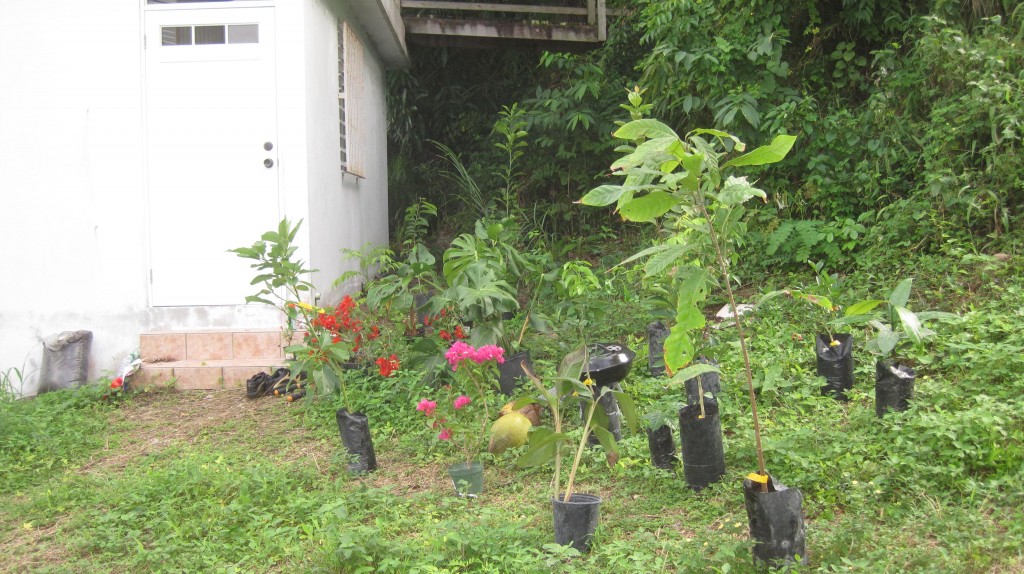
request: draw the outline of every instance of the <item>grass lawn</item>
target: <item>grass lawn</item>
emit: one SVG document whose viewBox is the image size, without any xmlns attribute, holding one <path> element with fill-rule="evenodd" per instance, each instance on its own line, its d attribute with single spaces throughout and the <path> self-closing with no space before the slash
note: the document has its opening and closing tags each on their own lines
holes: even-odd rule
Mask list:
<svg viewBox="0 0 1024 574">
<path fill-rule="evenodd" d="M 51 393 L 27 400 L 0 403 L 0 572 L 749 572 L 753 569 L 740 481 L 756 467 L 749 413 L 734 336 L 720 328 L 704 345 L 723 363 L 721 407 L 727 472 L 723 481 L 695 494 L 680 476 L 651 466 L 645 433 L 624 435 L 618 465 L 609 469 L 597 449 L 585 453 L 576 491 L 600 494 L 604 500 L 593 551 L 586 555 L 553 544 L 548 468 L 517 469 L 519 449 L 484 458 L 486 492 L 478 499 L 457 498 L 445 471 L 453 456 L 439 448 L 414 404 L 431 392 L 414 369 L 404 369 L 388 380 L 370 373 L 350 381 L 350 393 L 370 418 L 380 469 L 364 477 L 348 476 L 331 402 L 308 397 L 294 404 L 272 397 L 246 401 L 243 390 L 193 391 L 153 388 L 113 405 L 101 399 L 102 385 Z M 1024 292 L 1012 275 L 984 285 L 985 297 L 945 298 L 963 317 L 958 323 L 936 326 L 943 343 L 920 372 L 910 410 L 877 419 L 874 408 L 872 359 L 858 354 L 855 385 L 846 404 L 820 395 L 808 330 L 799 307 L 759 311 L 749 329 L 768 469 L 779 481 L 803 491 L 809 564 L 796 572 L 1024 573 L 1024 333 Z M 643 352 L 623 386 L 647 413 L 679 401 L 681 390 L 666 379 L 646 377 Z M 644 321 L 625 305 L 608 329 L 625 329 L 629 346 L 639 349 Z M 549 370 L 559 354 L 557 335 L 537 336 L 530 341 L 539 370 Z M 933 285 L 927 288 L 935 301 L 951 288 Z"/>
</svg>

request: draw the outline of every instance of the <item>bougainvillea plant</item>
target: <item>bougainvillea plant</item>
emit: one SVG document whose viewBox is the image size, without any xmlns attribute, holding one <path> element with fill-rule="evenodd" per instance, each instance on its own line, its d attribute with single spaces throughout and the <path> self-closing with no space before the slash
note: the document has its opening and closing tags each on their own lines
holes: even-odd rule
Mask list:
<svg viewBox="0 0 1024 574">
<path fill-rule="evenodd" d="M 454 382 L 449 388 L 449 395 L 443 403 L 451 404 L 451 412 L 444 416 L 436 413 L 437 405 L 436 401 L 424 399 L 418 403 L 417 410 L 424 413 L 431 429 L 438 431 L 437 439 L 450 444 L 464 456 L 466 464 L 470 464 L 481 451 L 491 418 L 487 401 L 488 389 L 497 389 L 497 365 L 504 363 L 504 349 L 495 345 L 486 345 L 476 348 L 460 340 L 452 344 L 444 356 L 454 373 Z"/>
</svg>

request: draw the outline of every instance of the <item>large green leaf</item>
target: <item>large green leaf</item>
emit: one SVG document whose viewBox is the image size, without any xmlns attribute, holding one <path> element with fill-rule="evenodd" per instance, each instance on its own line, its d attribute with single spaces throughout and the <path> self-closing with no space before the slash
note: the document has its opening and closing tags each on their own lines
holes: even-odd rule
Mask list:
<svg viewBox="0 0 1024 574">
<path fill-rule="evenodd" d="M 923 328 L 919 319 L 915 314 L 905 307 L 895 306 L 894 308 L 900 319 L 904 331 L 911 340 L 916 344 L 920 344 L 925 337 L 927 330 Z"/>
<path fill-rule="evenodd" d="M 640 166 L 649 166 L 653 164 L 663 162 L 674 157 L 672 151 L 678 143 L 678 139 L 673 136 L 664 136 L 648 140 L 639 145 L 633 152 L 618 159 L 610 167 L 611 171 L 626 170 Z"/>
<path fill-rule="evenodd" d="M 637 427 L 639 419 L 637 409 L 635 403 L 629 395 L 620 391 L 612 391 L 621 412 L 623 419 L 631 433 L 637 432 Z"/>
<path fill-rule="evenodd" d="M 710 372 L 720 372 L 720 368 L 716 365 L 703 363 L 694 363 L 677 372 L 672 376 L 671 381 L 674 383 L 686 383 L 684 382 Z"/>
<path fill-rule="evenodd" d="M 665 343 L 665 354 L 666 366 L 673 371 L 677 370 L 692 360 L 695 348 L 689 332 L 703 327 L 706 321 L 697 303 L 704 300 L 707 295 L 707 282 L 709 275 L 707 269 L 694 267 L 689 269 L 685 279 L 679 287 L 676 320 Z"/>
<path fill-rule="evenodd" d="M 612 433 L 603 427 L 594 427 L 592 430 L 605 452 L 607 463 L 609 467 L 613 466 L 619 461 L 619 455 L 616 441 Z"/>
<path fill-rule="evenodd" d="M 900 339 L 899 334 L 885 326 L 879 330 L 877 337 L 865 344 L 867 350 L 875 352 L 883 356 L 887 356 L 891 353 L 898 343 Z"/>
<path fill-rule="evenodd" d="M 582 372 L 587 352 L 585 346 L 581 345 L 563 357 L 557 369 L 557 376 L 561 378 L 577 380 Z"/>
<path fill-rule="evenodd" d="M 661 191 L 656 191 L 634 199 L 620 208 L 620 213 L 626 220 L 640 222 L 650 222 L 665 214 L 681 200 L 673 194 Z"/>
<path fill-rule="evenodd" d="M 699 190 L 701 170 L 703 166 L 704 159 L 704 155 L 700 154 L 693 154 L 682 158 L 681 163 L 687 173 L 686 177 L 679 182 L 680 187 L 684 190 L 689 192 L 693 192 Z"/>
<path fill-rule="evenodd" d="M 848 307 L 844 313 L 844 317 L 850 317 L 868 314 L 879 305 L 886 302 L 883 300 L 865 300 L 856 303 Z"/>
<path fill-rule="evenodd" d="M 764 191 L 754 187 L 748 182 L 746 177 L 735 177 L 731 176 L 726 179 L 721 190 L 716 197 L 719 202 L 727 206 L 732 206 L 739 205 L 754 197 L 759 197 L 766 200 L 766 195 Z"/>
<path fill-rule="evenodd" d="M 667 268 L 681 261 L 683 257 L 695 249 L 696 245 L 693 243 L 686 243 L 682 244 L 671 244 L 659 246 L 664 248 L 651 256 L 644 268 L 646 277 L 653 277 L 659 275 Z"/>
<path fill-rule="evenodd" d="M 721 166 L 723 170 L 728 167 L 751 166 L 755 166 L 769 164 L 777 162 L 783 159 L 788 153 L 796 140 L 796 136 L 788 135 L 780 135 L 775 137 L 770 144 L 757 148 L 749 153 L 735 158 L 727 162 Z"/>
<path fill-rule="evenodd" d="M 695 347 L 687 329 L 678 323 L 671 328 L 669 336 L 666 339 L 664 345 L 664 357 L 666 365 L 670 370 L 674 370 L 684 365 L 692 359 L 695 351 Z"/>
<path fill-rule="evenodd" d="M 626 190 L 626 187 L 618 185 L 603 185 L 589 191 L 579 202 L 585 205 L 599 207 L 607 206 L 618 201 Z"/>
<path fill-rule="evenodd" d="M 906 307 L 910 295 L 913 278 L 907 278 L 899 283 L 889 296 L 889 303 L 893 308 Z"/>
<path fill-rule="evenodd" d="M 678 139 L 678 135 L 670 128 L 661 122 L 653 119 L 641 119 L 626 123 L 613 133 L 613 136 L 620 139 L 635 140 L 642 137 L 649 138 L 654 138 L 672 136 Z"/>
<path fill-rule="evenodd" d="M 521 468 L 539 466 L 544 464 L 553 460 L 556 454 L 558 442 L 563 441 L 568 439 L 568 435 L 561 433 L 555 433 L 551 430 L 543 427 L 540 427 L 531 432 L 527 451 L 517 460 L 516 464 Z"/>
</svg>

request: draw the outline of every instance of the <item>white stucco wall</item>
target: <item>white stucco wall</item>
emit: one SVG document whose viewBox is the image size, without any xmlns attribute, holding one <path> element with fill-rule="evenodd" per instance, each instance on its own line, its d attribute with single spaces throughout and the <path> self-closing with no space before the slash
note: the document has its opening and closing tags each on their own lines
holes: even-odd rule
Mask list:
<svg viewBox="0 0 1024 574">
<path fill-rule="evenodd" d="M 138 321 L 146 306 L 141 90 L 140 85 L 139 4 L 118 0 L 52 0 L 47 2 L 9 0 L 0 2 L 0 240 L 0 265 L 4 278 L 0 285 L 0 371 L 15 366 L 37 374 L 42 355 L 39 341 L 45 336 L 67 330 L 93 330 L 93 376 L 114 366 L 124 353 L 138 345 Z M 33 395 L 35 374 L 23 391 Z"/>
<path fill-rule="evenodd" d="M 368 242 L 380 245 L 388 243 L 388 220 L 384 75 L 377 55 L 358 23 L 337 3 L 324 0 L 310 0 L 306 21 L 306 115 L 308 166 L 310 257 L 311 267 L 320 271 L 313 278 L 322 296 L 320 304 L 333 305 L 346 293 L 360 287 L 355 280 L 332 290 L 332 283 L 345 271 L 359 269 L 357 260 L 345 260 L 340 252 L 342 248 L 358 249 Z M 348 63 L 350 80 L 347 92 L 349 158 L 361 177 L 341 173 L 339 156 L 338 63 L 338 18 L 350 20 L 363 48 L 363 56 Z"/>
<path fill-rule="evenodd" d="M 42 339 L 59 331 L 93 330 L 90 379 L 113 371 L 125 355 L 138 347 L 140 333 L 154 330 L 252 328 L 277 325 L 277 314 L 251 306 L 156 308 L 149 307 L 142 31 L 144 0 L 48 0 L 0 0 L 0 246 L 0 373 L 14 366 L 29 375 L 21 393 L 35 395 L 42 356 Z M 382 71 L 367 40 L 363 97 L 348 103 L 359 118 L 366 141 L 358 143 L 365 179 L 343 178 L 338 168 L 336 19 L 344 2 L 328 6 L 324 0 L 276 3 L 280 210 L 294 221 L 305 219 L 299 255 L 321 271 L 315 279 L 327 305 L 340 299 L 341 290 L 330 291 L 331 284 L 343 270 L 339 249 L 388 240 L 385 125 Z"/>
</svg>

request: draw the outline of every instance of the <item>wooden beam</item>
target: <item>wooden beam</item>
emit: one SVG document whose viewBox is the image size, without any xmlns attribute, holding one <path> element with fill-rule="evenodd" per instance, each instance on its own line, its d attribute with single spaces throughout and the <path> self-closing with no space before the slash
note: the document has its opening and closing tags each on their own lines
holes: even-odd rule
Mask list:
<svg viewBox="0 0 1024 574">
<path fill-rule="evenodd" d="M 531 24 L 507 21 L 500 22 L 473 20 L 455 20 L 449 19 L 404 17 L 407 35 L 416 35 L 460 37 L 494 38 L 512 40 L 550 41 L 561 42 L 599 42 L 599 34 L 595 27 L 583 24 L 571 25 Z"/>
<path fill-rule="evenodd" d="M 576 7 L 545 6 L 510 4 L 499 4 L 434 0 L 402 0 L 401 9 L 448 10 L 479 11 L 544 14 L 584 16 L 590 16 L 591 6 L 595 0 L 588 0 L 588 8 Z"/>
</svg>

